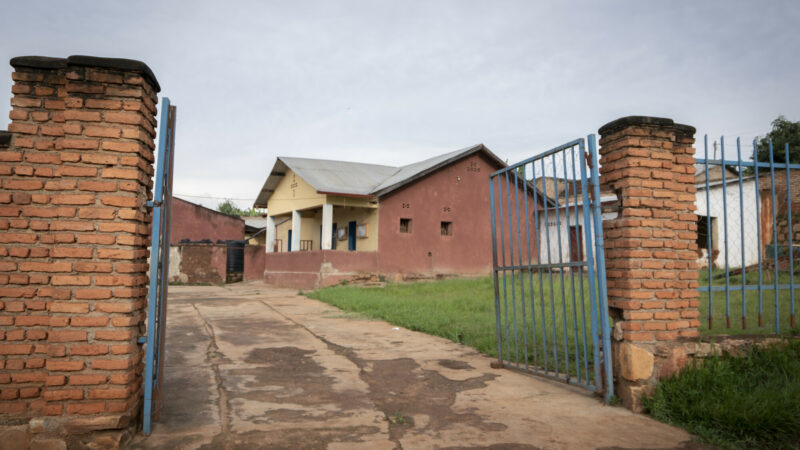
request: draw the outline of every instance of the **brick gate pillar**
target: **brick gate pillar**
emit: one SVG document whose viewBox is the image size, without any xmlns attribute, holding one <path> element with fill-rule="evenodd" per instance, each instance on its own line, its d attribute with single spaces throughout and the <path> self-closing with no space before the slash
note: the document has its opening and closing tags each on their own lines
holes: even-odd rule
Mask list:
<svg viewBox="0 0 800 450">
<path fill-rule="evenodd" d="M 615 323 L 613 348 L 617 394 L 628 408 L 639 409 L 639 397 L 661 377 L 668 376 L 685 364 L 686 356 L 680 344 L 681 339 L 698 337 L 698 318 L 697 221 L 695 201 L 694 128 L 661 118 L 634 116 L 613 121 L 600 128 L 600 182 L 614 188 L 618 199 L 618 217 L 604 221 L 609 307 Z"/>
<path fill-rule="evenodd" d="M 100 430 L 122 430 L 103 437 L 103 446 L 119 443 L 136 423 L 141 399 L 142 348 L 136 341 L 142 333 L 146 297 L 149 213 L 144 204 L 151 194 L 156 105 L 159 86 L 148 66 L 138 61 L 75 56 L 66 58 L 21 57 L 10 60 L 14 68 L 9 132 L 14 136 L 9 148 L 0 150 L 2 189 L 0 196 L 0 326 L 0 423 L 17 424 L 15 429 L 0 429 L 0 439 L 26 439 L 34 443 L 56 439 L 73 444 L 98 438 L 85 433 Z"/>
</svg>

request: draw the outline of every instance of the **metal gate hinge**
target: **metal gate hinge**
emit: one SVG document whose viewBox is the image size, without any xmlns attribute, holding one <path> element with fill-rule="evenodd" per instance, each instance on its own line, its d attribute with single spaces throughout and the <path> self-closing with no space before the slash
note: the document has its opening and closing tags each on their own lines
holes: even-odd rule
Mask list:
<svg viewBox="0 0 800 450">
<path fill-rule="evenodd" d="M 589 154 L 590 153 L 584 153 L 584 156 L 586 160 L 587 166 L 591 169 L 593 169 L 593 166 L 591 158 Z"/>
<path fill-rule="evenodd" d="M 153 207 L 155 206 L 160 207 L 164 204 L 163 203 L 162 201 L 147 201 L 145 205 L 147 207 Z"/>
<path fill-rule="evenodd" d="M 138 338 L 137 343 L 140 344 L 145 344 L 147 342 L 147 338 L 146 336 L 142 336 Z"/>
</svg>

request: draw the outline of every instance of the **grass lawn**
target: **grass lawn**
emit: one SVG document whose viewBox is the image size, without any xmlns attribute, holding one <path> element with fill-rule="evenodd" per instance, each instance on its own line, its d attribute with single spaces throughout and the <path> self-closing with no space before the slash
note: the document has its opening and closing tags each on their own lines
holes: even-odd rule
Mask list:
<svg viewBox="0 0 800 450">
<path fill-rule="evenodd" d="M 661 382 L 653 396 L 643 402 L 649 413 L 655 418 L 684 428 L 708 442 L 725 448 L 738 449 L 762 448 L 767 449 L 797 449 L 800 444 L 800 341 L 794 340 L 787 345 L 761 349 L 756 348 L 747 356 L 742 358 L 722 357 L 709 359 L 682 372 L 678 376 Z"/>
<path fill-rule="evenodd" d="M 724 291 L 714 291 L 711 301 L 710 309 L 708 292 L 700 292 L 701 333 L 708 335 L 723 334 L 768 334 L 775 333 L 775 321 L 776 297 L 774 289 L 770 287 L 775 277 L 773 272 L 765 267 L 762 272 L 762 288 L 759 301 L 759 291 L 746 289 L 744 297 L 741 290 L 737 291 L 730 290 L 727 297 Z M 791 293 L 789 288 L 778 290 L 777 295 L 781 333 L 790 332 Z M 724 269 L 714 269 L 712 273 L 712 286 L 724 286 L 726 282 Z M 758 287 L 758 270 L 752 269 L 746 272 L 746 287 Z M 788 285 L 791 278 L 787 270 L 778 273 L 778 285 Z M 742 275 L 731 275 L 729 288 L 741 288 Z M 699 286 L 708 286 L 708 270 L 699 270 Z M 795 270 L 794 283 L 800 288 L 800 262 Z M 713 328 L 708 328 L 708 312 L 713 309 Z M 745 305 L 747 327 L 743 328 L 742 320 L 743 304 Z M 759 303 L 761 304 L 762 318 L 762 325 L 759 327 Z M 795 307 L 800 299 L 800 290 L 795 295 Z M 730 314 L 730 328 L 727 327 L 727 314 Z"/>
</svg>

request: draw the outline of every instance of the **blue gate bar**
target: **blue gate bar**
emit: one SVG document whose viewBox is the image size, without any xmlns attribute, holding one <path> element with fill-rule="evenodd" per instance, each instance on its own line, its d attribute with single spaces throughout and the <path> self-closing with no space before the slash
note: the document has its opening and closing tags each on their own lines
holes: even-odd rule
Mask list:
<svg viewBox="0 0 800 450">
<path fill-rule="evenodd" d="M 598 297 L 596 290 L 595 278 L 594 250 L 592 244 L 592 234 L 593 226 L 591 222 L 591 209 L 588 204 L 589 194 L 588 186 L 586 182 L 587 178 L 586 168 L 584 164 L 580 164 L 581 175 L 582 183 L 583 211 L 585 230 L 584 237 L 586 248 L 587 271 L 589 280 L 588 286 L 590 298 L 594 300 Z M 592 334 L 593 356 L 595 384 L 599 385 L 602 379 L 600 357 L 598 350 L 599 346 L 599 339 L 596 331 L 598 328 L 598 308 L 593 307 L 596 301 L 591 301 L 590 315 Z M 581 142 L 580 147 L 581 160 L 588 161 L 587 154 L 583 142 Z"/>
<path fill-rule="evenodd" d="M 504 176 L 507 195 L 506 194 L 507 204 L 506 206 L 508 235 L 509 257 L 509 261 L 513 264 L 514 259 L 513 246 L 513 235 L 511 213 L 511 193 L 509 183 L 508 172 L 504 172 Z M 519 368 L 519 351 L 517 339 L 516 310 L 516 294 L 515 271 L 511 270 L 511 289 L 512 311 L 512 316 L 514 336 L 515 363 Z"/>
<path fill-rule="evenodd" d="M 559 365 L 558 360 L 557 339 L 557 335 L 555 315 L 554 290 L 552 267 L 547 267 L 550 291 L 551 315 L 552 341 L 553 350 L 554 370 L 555 375 L 558 376 L 559 372 L 558 369 Z M 548 204 L 549 196 L 547 196 L 547 180 L 545 163 L 545 159 L 541 158 L 542 175 L 543 189 L 546 200 L 544 201 L 545 231 L 547 254 L 547 264 L 552 264 L 552 259 L 550 242 L 551 242 L 549 229 Z"/>
<path fill-rule="evenodd" d="M 170 100 L 164 96 L 161 113 L 158 152 L 158 164 L 156 169 L 155 188 L 153 196 L 151 254 L 148 297 L 147 324 L 147 333 L 145 361 L 143 420 L 143 430 L 145 435 L 150 435 L 153 409 L 153 393 L 158 367 L 156 367 L 158 344 L 157 326 L 161 325 L 158 320 L 157 309 L 160 291 L 159 287 L 160 252 L 169 250 L 161 247 L 162 244 L 168 246 L 170 242 L 163 242 L 162 217 L 164 178 L 169 173 L 167 165 L 171 159 L 167 155 L 171 138 L 168 123 L 170 108 Z"/>
<path fill-rule="evenodd" d="M 707 224 L 707 228 L 706 232 L 707 236 L 708 276 L 709 288 L 713 283 L 712 269 L 713 265 L 712 237 L 712 230 L 710 210 L 710 177 L 708 155 L 708 136 L 704 134 L 704 146 L 705 158 L 704 162 L 705 166 L 705 177 L 706 205 L 707 210 L 706 214 Z M 713 295 L 709 290 L 708 301 L 708 311 L 709 309 L 708 326 L 710 330 L 713 326 Z"/>
<path fill-rule="evenodd" d="M 510 360 L 510 347 L 509 332 L 508 311 L 507 288 L 507 273 L 505 269 L 503 272 L 503 301 L 505 325 L 504 325 L 506 348 L 506 358 L 503 359 Z M 506 258 L 505 253 L 506 242 L 504 230 L 504 209 L 502 191 L 502 180 L 498 178 L 498 189 L 500 194 L 499 199 L 500 225 L 500 236 L 501 254 L 504 267 L 505 265 Z"/>
<path fill-rule="evenodd" d="M 551 154 L 552 164 L 552 169 L 554 188 L 554 193 L 553 198 L 555 199 L 554 214 L 556 217 L 556 229 L 558 252 L 558 260 L 559 264 L 563 264 L 563 249 L 561 235 L 560 208 L 558 188 L 558 178 L 556 170 L 557 164 L 556 153 Z M 568 332 L 566 308 L 566 298 L 565 289 L 564 270 L 559 270 L 563 327 L 563 340 L 565 371 L 568 380 L 569 378 L 569 362 L 568 339 Z"/>
<path fill-rule="evenodd" d="M 727 191 L 727 181 L 726 177 L 727 169 L 727 165 L 722 165 L 722 187 L 723 209 L 723 223 L 725 254 L 725 280 L 726 278 L 725 289 L 726 327 L 730 329 L 730 293 L 729 289 L 730 285 L 729 254 L 728 241 L 729 243 L 728 234 Z M 720 142 L 722 160 L 725 161 L 725 148 L 724 137 L 721 137 Z"/>
<path fill-rule="evenodd" d="M 601 205 L 601 197 L 599 187 L 599 167 L 596 148 L 595 136 L 591 133 L 588 137 L 588 145 L 591 161 L 591 182 L 593 190 L 593 197 L 592 201 L 594 213 L 593 215 L 595 236 L 598 294 L 598 302 L 600 310 L 600 326 L 603 344 L 603 352 L 605 375 L 605 399 L 608 404 L 614 395 L 613 373 L 611 355 L 608 298 L 606 280 L 606 267 L 605 263 Z"/>
<path fill-rule="evenodd" d="M 576 297 L 575 284 L 574 277 L 575 271 L 570 268 L 569 272 L 571 289 L 573 321 L 573 338 L 574 344 L 576 377 L 579 382 L 581 379 L 581 367 L 579 350 L 580 346 L 578 339 L 578 331 Z M 567 167 L 567 163 L 566 152 L 562 156 L 564 184 L 565 211 L 567 238 L 567 243 L 569 250 L 569 254 L 570 262 L 574 260 L 571 230 L 569 198 L 569 173 Z M 574 151 L 574 147 L 567 150 L 571 155 Z M 565 322 L 568 320 L 565 316 Z"/>
<path fill-rule="evenodd" d="M 775 177 L 775 169 L 772 140 L 769 141 L 769 157 L 770 167 L 771 187 L 772 203 L 773 235 L 773 246 L 774 284 L 775 323 L 776 329 L 776 333 L 779 333 L 779 299 L 777 286 L 779 281 L 778 241 L 777 236 L 777 221 L 776 200 Z"/>
<path fill-rule="evenodd" d="M 758 215 L 758 223 L 756 228 L 757 232 L 757 238 L 758 250 L 757 252 L 758 258 L 758 326 L 763 327 L 763 290 L 762 292 L 763 278 L 762 251 L 761 218 L 760 197 L 759 165 L 754 165 L 755 181 L 756 210 Z M 755 138 L 753 141 L 753 157 L 754 161 L 757 160 L 757 142 Z"/>
<path fill-rule="evenodd" d="M 525 367 L 527 370 L 528 366 L 527 341 L 527 333 L 524 284 L 524 277 L 521 271 L 519 274 L 520 290 L 520 303 L 522 310 L 522 326 L 523 348 L 523 355 Z M 517 253 L 519 264 L 523 265 L 520 218 L 518 171 L 514 170 L 514 183 L 516 214 L 516 230 L 518 249 Z"/>
<path fill-rule="evenodd" d="M 533 366 L 536 373 L 539 371 L 535 368 L 538 364 L 538 351 L 536 331 L 536 315 L 534 306 L 533 279 L 532 270 L 528 269 L 529 291 L 530 304 L 531 326 L 532 358 Z M 530 235 L 530 219 L 528 207 L 528 185 L 526 169 L 528 165 L 522 165 L 523 195 L 526 235 L 528 261 L 528 266 L 532 265 L 532 255 Z M 526 369 L 530 369 L 527 359 L 526 360 Z"/>
<path fill-rule="evenodd" d="M 792 196 L 790 172 L 789 164 L 790 160 L 789 148 L 789 144 L 785 142 L 785 159 L 786 169 L 785 174 L 786 176 L 787 194 L 788 240 L 789 259 L 790 271 L 790 327 L 794 328 L 794 266 L 795 250 L 793 244 L 793 240 L 794 232 L 792 222 Z"/>
<path fill-rule="evenodd" d="M 587 333 L 586 328 L 585 302 L 583 278 L 584 280 L 583 264 L 578 266 L 578 271 L 580 291 L 581 319 L 582 329 L 582 348 L 584 367 L 584 375 L 586 384 L 590 383 L 588 364 Z M 582 152 L 583 149 L 581 141 L 581 147 L 572 149 L 571 153 L 573 174 L 572 178 L 573 186 L 573 194 L 576 200 L 574 203 L 575 208 L 574 210 L 576 229 L 577 231 L 580 220 L 578 213 L 578 193 L 575 169 L 576 164 L 575 155 L 577 150 Z M 584 262 L 584 257 L 582 249 L 582 244 L 579 236 L 576 236 L 576 245 L 579 250 L 578 260 Z M 580 208 L 585 209 L 585 197 Z M 581 228 L 581 233 L 583 233 L 583 228 Z M 579 161 L 583 162 L 585 159 Z"/>
<path fill-rule="evenodd" d="M 492 254 L 494 270 L 493 271 L 493 282 L 495 301 L 496 330 L 497 340 L 497 349 L 498 361 L 502 366 L 502 343 L 500 321 L 500 307 L 499 298 L 500 300 L 498 277 L 497 242 L 497 237 L 495 205 L 494 179 L 490 177 L 489 183 L 491 222 L 492 244 Z"/>
<path fill-rule="evenodd" d="M 738 173 L 739 190 L 740 234 L 741 268 L 741 282 L 742 288 L 741 297 L 742 307 L 741 305 L 742 315 L 742 328 L 746 330 L 746 297 L 744 288 L 746 284 L 746 269 L 745 246 L 744 205 L 743 200 L 744 196 L 743 191 L 743 176 L 741 162 L 741 145 L 740 140 L 738 137 L 736 143 L 737 147 Z"/>
<path fill-rule="evenodd" d="M 539 285 L 541 318 L 542 322 L 542 341 L 543 345 L 544 373 L 546 374 L 549 366 L 548 363 L 549 357 L 548 353 L 546 317 L 545 313 L 544 285 L 542 270 L 547 267 L 537 268 Z M 538 201 L 538 191 L 536 179 L 536 170 L 535 161 L 531 161 L 532 171 L 532 180 L 534 199 L 534 222 L 536 227 L 535 234 L 535 239 L 537 251 L 537 262 L 541 262 L 541 256 L 540 221 Z M 544 196 L 541 201 L 546 204 L 546 196 Z"/>
</svg>

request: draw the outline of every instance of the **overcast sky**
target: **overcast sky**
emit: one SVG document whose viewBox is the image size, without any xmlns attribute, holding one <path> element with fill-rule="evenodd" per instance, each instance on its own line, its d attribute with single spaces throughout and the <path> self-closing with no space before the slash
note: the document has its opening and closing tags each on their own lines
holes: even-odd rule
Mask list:
<svg viewBox="0 0 800 450">
<path fill-rule="evenodd" d="M 177 195 L 213 207 L 224 198 L 233 198 L 242 208 L 251 205 L 278 155 L 402 165 L 481 142 L 511 163 L 591 132 L 611 120 L 632 114 L 666 117 L 697 127 L 700 152 L 703 134 L 741 136 L 746 142 L 770 129 L 770 122 L 780 114 L 800 121 L 800 1 L 737 2 L 665 1 L 542 2 L 524 1 L 211 1 L 173 2 L 101 1 L 4 1 L 0 18 L 0 60 L 22 55 L 66 56 L 76 54 L 139 59 L 153 68 L 165 94 L 178 108 L 174 189 Z M 10 98 L 10 65 L 0 75 L 0 91 Z"/>
</svg>

